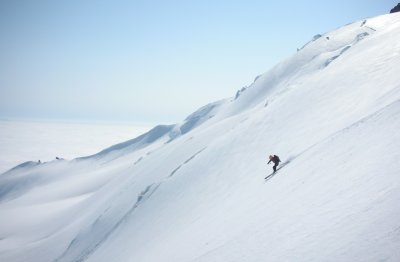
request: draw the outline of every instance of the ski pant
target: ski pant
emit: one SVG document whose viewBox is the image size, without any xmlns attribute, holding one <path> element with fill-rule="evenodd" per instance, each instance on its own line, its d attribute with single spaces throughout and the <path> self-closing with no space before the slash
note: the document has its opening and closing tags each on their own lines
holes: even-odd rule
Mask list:
<svg viewBox="0 0 400 262">
<path fill-rule="evenodd" d="M 276 171 L 276 169 L 279 164 L 279 161 L 278 163 L 274 163 L 273 169 L 275 173 Z"/>
</svg>

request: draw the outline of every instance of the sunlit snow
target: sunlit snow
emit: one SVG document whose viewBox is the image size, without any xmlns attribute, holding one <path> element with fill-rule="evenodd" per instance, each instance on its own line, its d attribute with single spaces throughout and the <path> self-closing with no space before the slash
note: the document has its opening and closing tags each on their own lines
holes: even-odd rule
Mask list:
<svg viewBox="0 0 400 262">
<path fill-rule="evenodd" d="M 69 161 L 54 161 L 43 164 L 28 163 L 0 176 L 0 261 L 134 261 L 147 262 L 172 261 L 176 262 L 267 261 L 400 261 L 400 87 L 399 83 L 400 61 L 400 13 L 355 22 L 313 39 L 295 54 L 256 79 L 250 86 L 231 98 L 209 104 L 192 114 L 181 124 L 158 126 L 147 134 L 103 150 L 98 154 Z M 269 154 L 276 154 L 287 164 L 268 180 L 263 180 L 273 169 L 265 163 Z"/>
</svg>

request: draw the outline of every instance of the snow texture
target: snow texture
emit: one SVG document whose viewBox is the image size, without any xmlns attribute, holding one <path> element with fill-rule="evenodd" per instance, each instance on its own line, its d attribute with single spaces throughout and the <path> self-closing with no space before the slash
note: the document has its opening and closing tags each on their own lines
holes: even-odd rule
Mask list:
<svg viewBox="0 0 400 262">
<path fill-rule="evenodd" d="M 139 124 L 115 123 L 108 124 L 100 123 L 79 123 L 46 121 L 0 120 L 0 173 L 4 172 L 24 161 L 30 160 L 34 162 L 48 162 L 56 158 L 71 159 L 82 156 L 92 155 L 106 147 L 142 134 L 150 130 L 151 125 Z"/>
<path fill-rule="evenodd" d="M 390 14 L 353 23 L 317 37 L 296 53 L 264 74 L 236 97 L 209 104 L 192 114 L 181 124 L 157 127 L 142 136 L 106 149 L 90 157 L 67 161 L 54 161 L 43 164 L 26 163 L 0 176 L 0 261 L 138 261 L 145 262 L 172 261 L 176 262 L 303 261 L 400 261 L 400 128 L 400 89 L 398 73 L 400 69 L 400 14 Z M 269 154 L 277 154 L 285 164 L 271 179 L 263 180 L 273 169 L 267 164 Z"/>
</svg>

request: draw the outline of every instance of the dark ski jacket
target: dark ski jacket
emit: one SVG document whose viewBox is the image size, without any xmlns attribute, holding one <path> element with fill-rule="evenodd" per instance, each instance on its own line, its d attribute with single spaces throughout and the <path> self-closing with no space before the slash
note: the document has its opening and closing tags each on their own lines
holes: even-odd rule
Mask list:
<svg viewBox="0 0 400 262">
<path fill-rule="evenodd" d="M 268 165 L 271 161 L 274 162 L 275 165 L 278 165 L 281 161 L 277 155 L 273 155 L 273 158 L 269 160 Z"/>
</svg>

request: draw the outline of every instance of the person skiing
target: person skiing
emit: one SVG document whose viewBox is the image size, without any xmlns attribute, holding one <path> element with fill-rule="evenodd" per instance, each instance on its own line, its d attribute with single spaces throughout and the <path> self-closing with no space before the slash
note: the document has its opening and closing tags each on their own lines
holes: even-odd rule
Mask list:
<svg viewBox="0 0 400 262">
<path fill-rule="evenodd" d="M 274 172 L 273 173 L 277 172 L 276 171 L 276 169 L 279 164 L 280 161 L 281 163 L 281 161 L 277 155 L 270 155 L 269 158 L 269 162 L 266 164 L 270 164 L 270 162 L 273 162 L 274 164 L 273 168 Z"/>
</svg>

